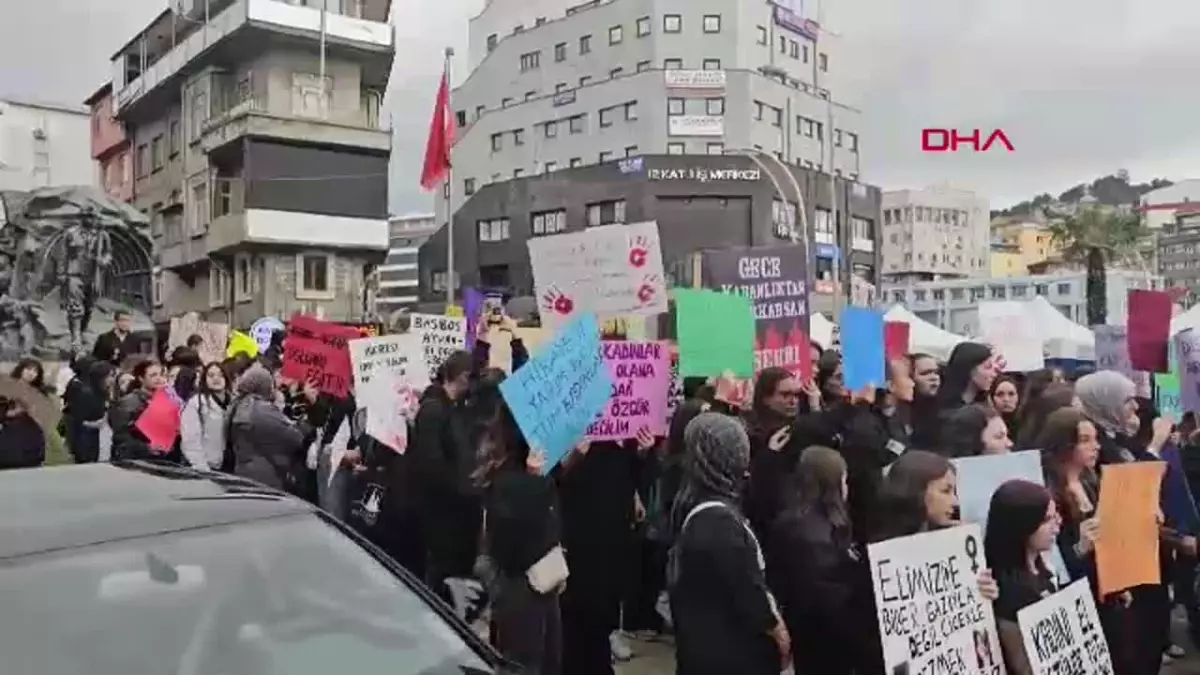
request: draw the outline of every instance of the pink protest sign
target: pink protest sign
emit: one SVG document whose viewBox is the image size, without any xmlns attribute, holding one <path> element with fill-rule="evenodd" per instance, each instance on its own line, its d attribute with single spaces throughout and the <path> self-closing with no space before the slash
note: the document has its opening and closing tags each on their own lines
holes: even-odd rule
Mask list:
<svg viewBox="0 0 1200 675">
<path fill-rule="evenodd" d="M 587 439 L 595 441 L 632 439 L 640 428 L 646 427 L 657 436 L 665 436 L 667 427 L 666 414 L 668 393 L 671 385 L 671 359 L 666 343 L 657 341 L 606 341 L 602 343 L 603 358 L 613 380 L 612 397 L 598 418 L 587 429 Z"/>
</svg>

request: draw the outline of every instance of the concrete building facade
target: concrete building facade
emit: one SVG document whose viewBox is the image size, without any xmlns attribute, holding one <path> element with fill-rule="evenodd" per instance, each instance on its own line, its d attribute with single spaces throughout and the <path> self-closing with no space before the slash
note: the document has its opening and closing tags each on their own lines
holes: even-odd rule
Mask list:
<svg viewBox="0 0 1200 675">
<path fill-rule="evenodd" d="M 375 313 L 383 317 L 401 309 L 414 309 L 419 301 L 419 252 L 422 245 L 437 228 L 434 214 L 412 214 L 389 218 L 389 249 L 384 263 L 377 268 L 378 282 L 375 294 Z"/>
<path fill-rule="evenodd" d="M 1191 304 L 1200 293 L 1200 201 L 1198 203 L 1184 206 L 1177 210 L 1175 222 L 1161 228 L 1157 237 L 1159 269 L 1167 286 L 1185 289 L 1189 292 L 1184 298 L 1187 304 Z"/>
<path fill-rule="evenodd" d="M 369 312 L 369 278 L 387 251 L 387 168 L 391 135 L 380 128 L 380 113 L 395 46 L 388 0 L 328 2 L 328 10 L 280 0 L 192 0 L 162 14 L 112 57 L 117 117 L 127 126 L 133 150 L 134 204 L 150 215 L 155 247 L 155 319 L 160 322 L 189 311 L 242 327 L 265 315 L 286 317 L 298 312 L 344 321 L 358 320 Z"/>
<path fill-rule="evenodd" d="M 96 161 L 100 185 L 107 195 L 115 199 L 127 202 L 132 201 L 134 195 L 133 162 L 130 139 L 123 124 L 115 115 L 113 90 L 111 83 L 106 83 L 83 103 L 90 109 L 91 141 L 91 156 Z"/>
<path fill-rule="evenodd" d="M 813 170 L 831 170 L 854 181 L 860 173 L 860 112 L 839 100 L 838 41 L 786 8 L 759 0 L 594 0 L 564 10 L 561 1 L 492 0 L 469 24 L 469 76 L 451 95 L 459 128 L 453 159 L 452 208 L 457 209 L 485 185 L 642 155 L 718 155 L 739 149 L 773 154 L 790 165 Z M 826 98 L 833 91 L 834 129 L 829 129 Z M 826 168 L 832 143 L 835 166 Z M 439 220 L 444 220 L 444 202 L 437 203 Z"/>
<path fill-rule="evenodd" d="M 888 305 L 901 304 L 926 321 L 959 335 L 976 336 L 980 334 L 978 322 L 978 303 L 987 300 L 1029 300 L 1036 296 L 1043 296 L 1065 316 L 1080 325 L 1087 325 L 1086 300 L 1086 273 L 1081 270 L 1058 274 L 1017 276 L 987 279 L 950 279 L 927 282 L 910 279 L 900 283 L 886 283 L 882 289 L 883 299 Z M 1148 277 L 1144 272 L 1122 271 L 1108 271 L 1107 280 L 1108 318 L 1109 324 L 1122 325 L 1127 321 L 1127 291 L 1137 289 L 1162 289 L 1161 277 Z"/>
<path fill-rule="evenodd" d="M 781 200 L 771 179 L 746 157 L 729 157 L 651 155 L 499 182 L 481 187 L 454 216 L 455 281 L 458 288 L 477 287 L 507 297 L 533 295 L 534 284 L 527 246 L 529 238 L 573 232 L 605 224 L 657 221 L 668 285 L 691 285 L 695 275 L 694 254 L 709 249 L 769 245 L 803 240 L 797 204 Z M 837 183 L 837 228 L 832 224 L 827 175 L 792 165 L 791 170 L 802 191 L 810 229 L 811 312 L 830 312 L 837 292 L 845 296 L 853 278 L 878 284 L 880 189 L 844 179 Z M 420 248 L 420 300 L 439 312 L 446 300 L 446 230 L 443 226 Z M 833 277 L 834 261 L 840 254 L 840 283 Z"/>
<path fill-rule="evenodd" d="M 39 187 L 73 185 L 95 185 L 98 177 L 95 163 L 92 159 L 90 117 L 88 111 L 84 108 L 5 99 L 0 99 L 0 190 L 28 191 Z"/>
<path fill-rule="evenodd" d="M 984 277 L 989 276 L 991 261 L 990 211 L 987 200 L 969 191 L 943 186 L 935 186 L 917 190 L 887 191 L 883 196 L 883 276 L 893 282 L 908 278 L 929 280 L 947 278 Z"/>
</svg>

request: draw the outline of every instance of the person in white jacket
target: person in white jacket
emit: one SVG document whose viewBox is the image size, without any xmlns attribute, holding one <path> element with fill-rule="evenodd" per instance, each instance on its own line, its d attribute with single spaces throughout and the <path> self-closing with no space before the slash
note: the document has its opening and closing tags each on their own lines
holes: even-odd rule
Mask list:
<svg viewBox="0 0 1200 675">
<path fill-rule="evenodd" d="M 192 467 L 201 470 L 221 470 L 225 459 L 226 441 L 225 414 L 231 398 L 229 380 L 219 363 L 209 363 L 203 370 L 198 393 L 187 401 L 181 414 L 180 441 L 181 451 Z"/>
</svg>

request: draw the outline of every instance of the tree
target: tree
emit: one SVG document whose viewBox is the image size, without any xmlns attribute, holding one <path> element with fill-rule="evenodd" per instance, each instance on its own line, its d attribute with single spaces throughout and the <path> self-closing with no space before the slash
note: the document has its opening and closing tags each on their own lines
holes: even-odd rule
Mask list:
<svg viewBox="0 0 1200 675">
<path fill-rule="evenodd" d="M 1088 325 L 1104 325 L 1107 320 L 1107 299 L 1106 278 L 1108 265 L 1114 261 L 1138 255 L 1137 248 L 1147 234 L 1137 214 L 1126 214 L 1098 205 L 1079 209 L 1076 213 L 1057 220 L 1049 226 L 1053 241 L 1058 245 L 1065 260 L 1083 264 L 1086 270 L 1086 309 Z"/>
</svg>

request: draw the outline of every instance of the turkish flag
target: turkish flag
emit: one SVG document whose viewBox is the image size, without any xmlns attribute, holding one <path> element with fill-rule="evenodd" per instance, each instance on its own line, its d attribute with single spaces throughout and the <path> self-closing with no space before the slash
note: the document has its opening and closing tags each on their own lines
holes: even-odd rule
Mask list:
<svg viewBox="0 0 1200 675">
<path fill-rule="evenodd" d="M 419 185 L 426 190 L 434 190 L 449 174 L 451 167 L 451 150 L 455 135 L 454 119 L 450 108 L 448 74 L 444 71 L 436 97 Z"/>
</svg>

